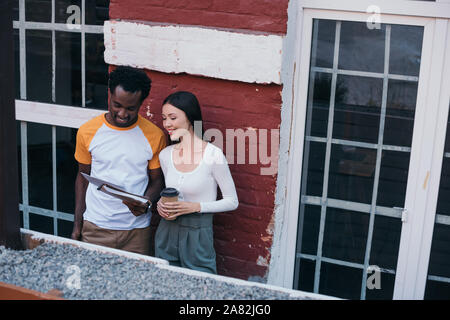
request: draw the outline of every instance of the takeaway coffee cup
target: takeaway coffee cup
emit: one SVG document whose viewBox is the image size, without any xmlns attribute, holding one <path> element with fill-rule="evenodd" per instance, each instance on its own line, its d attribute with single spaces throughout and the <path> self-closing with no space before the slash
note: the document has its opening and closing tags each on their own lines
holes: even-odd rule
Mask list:
<svg viewBox="0 0 450 320">
<path fill-rule="evenodd" d="M 160 194 L 161 198 L 161 200 L 163 203 L 170 202 L 174 202 L 178 201 L 178 198 L 179 192 L 177 189 L 173 188 L 166 188 L 162 190 Z"/>
</svg>

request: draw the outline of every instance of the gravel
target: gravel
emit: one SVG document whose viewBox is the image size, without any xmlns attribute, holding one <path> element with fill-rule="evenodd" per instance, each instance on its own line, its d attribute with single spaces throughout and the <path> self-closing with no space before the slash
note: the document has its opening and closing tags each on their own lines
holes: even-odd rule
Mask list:
<svg viewBox="0 0 450 320">
<path fill-rule="evenodd" d="M 0 281 L 38 291 L 45 292 L 54 289 L 62 291 L 64 299 L 75 299 L 90 300 L 98 299 L 113 300 L 117 299 L 124 300 L 164 299 L 185 300 L 240 300 L 293 299 L 288 293 L 256 286 L 249 286 L 227 283 L 212 278 L 195 276 L 160 268 L 152 263 L 119 256 L 112 254 L 89 250 L 71 245 L 46 242 L 32 250 L 16 251 L 0 246 Z"/>
</svg>

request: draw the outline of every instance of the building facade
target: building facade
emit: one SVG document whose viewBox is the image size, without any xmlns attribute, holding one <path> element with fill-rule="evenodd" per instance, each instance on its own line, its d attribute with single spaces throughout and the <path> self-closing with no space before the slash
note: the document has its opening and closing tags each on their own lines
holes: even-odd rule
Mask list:
<svg viewBox="0 0 450 320">
<path fill-rule="evenodd" d="M 63 0 L 33 1 L 18 0 L 14 24 L 16 41 L 16 109 L 21 170 L 20 186 L 22 221 L 25 228 L 66 236 L 73 220 L 73 183 L 76 172 L 73 150 L 76 130 L 82 123 L 105 110 L 107 103 L 107 71 L 120 64 L 143 68 L 153 81 L 151 92 L 140 111 L 142 115 L 161 126 L 161 103 L 166 96 L 177 90 L 193 91 L 201 103 L 206 133 L 226 154 L 237 189 L 240 205 L 234 212 L 214 215 L 214 230 L 219 274 L 350 299 L 407 299 L 450 298 L 450 211 L 449 196 L 450 132 L 447 128 L 450 90 L 450 1 L 264 0 L 220 0 L 176 1 L 146 0 L 77 1 Z M 156 228 L 158 220 L 155 214 L 151 223 Z"/>
</svg>

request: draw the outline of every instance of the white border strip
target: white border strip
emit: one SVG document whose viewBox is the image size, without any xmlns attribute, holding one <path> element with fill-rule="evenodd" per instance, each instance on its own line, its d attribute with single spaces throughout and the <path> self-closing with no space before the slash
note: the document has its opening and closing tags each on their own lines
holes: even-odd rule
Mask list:
<svg viewBox="0 0 450 320">
<path fill-rule="evenodd" d="M 72 245 L 89 250 L 94 251 L 98 251 L 103 253 L 107 253 L 114 254 L 128 258 L 146 261 L 154 264 L 169 265 L 169 262 L 166 260 L 153 257 L 116 249 L 106 247 L 83 242 L 56 236 L 22 228 L 20 230 L 22 235 L 30 235 L 32 240 L 42 240 L 45 242 L 51 242 L 59 244 L 68 244 Z"/>
<path fill-rule="evenodd" d="M 349 0 L 342 0 L 338 1 L 334 0 L 300 0 L 300 6 L 304 9 L 317 9 L 343 11 L 356 12 L 366 12 L 375 6 L 380 9 L 380 14 L 389 14 L 424 17 L 443 18 L 450 18 L 450 4 L 448 0 L 432 2 L 423 1 L 401 0 Z"/>
<path fill-rule="evenodd" d="M 292 298 L 296 298 L 308 300 L 341 300 L 341 299 L 324 295 L 310 293 L 296 290 L 288 289 L 281 287 L 254 282 L 218 275 L 211 274 L 194 270 L 174 266 L 170 266 L 167 260 L 157 258 L 116 249 L 101 246 L 56 236 L 46 234 L 21 228 L 20 230 L 22 235 L 30 235 L 32 240 L 42 240 L 45 242 L 51 242 L 61 244 L 68 244 L 89 250 L 100 251 L 98 252 L 114 254 L 128 258 L 142 260 L 151 263 L 160 268 L 184 274 L 190 276 L 194 276 L 204 278 L 211 278 L 218 281 L 236 285 L 252 287 L 258 287 L 269 290 L 273 290 L 287 294 Z"/>
<path fill-rule="evenodd" d="M 32 122 L 65 127 L 78 128 L 87 121 L 103 113 L 108 112 L 105 110 L 100 110 L 76 107 L 72 107 L 61 105 L 20 100 L 16 100 L 16 120 L 21 121 Z"/>
<path fill-rule="evenodd" d="M 152 25 L 139 23 L 109 20 L 104 25 L 105 62 L 114 65 L 125 65 L 168 73 L 180 73 L 185 72 L 189 74 L 200 75 L 215 78 L 240 81 L 251 83 L 272 83 L 281 84 L 282 45 L 283 41 L 283 36 L 273 34 L 267 35 L 242 33 L 206 28 L 176 25 Z"/>
</svg>

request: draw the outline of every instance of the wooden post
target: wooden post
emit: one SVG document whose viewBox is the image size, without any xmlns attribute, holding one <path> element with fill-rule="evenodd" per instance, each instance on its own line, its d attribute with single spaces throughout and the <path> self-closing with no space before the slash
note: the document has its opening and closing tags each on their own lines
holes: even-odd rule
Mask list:
<svg viewBox="0 0 450 320">
<path fill-rule="evenodd" d="M 18 206 L 18 173 L 17 152 L 16 131 L 15 108 L 14 54 L 12 10 L 13 6 L 13 0 L 2 0 L 0 3 L 0 109 L 0 244 L 10 248 L 17 249 L 21 249 L 20 232 L 20 222 Z"/>
</svg>

